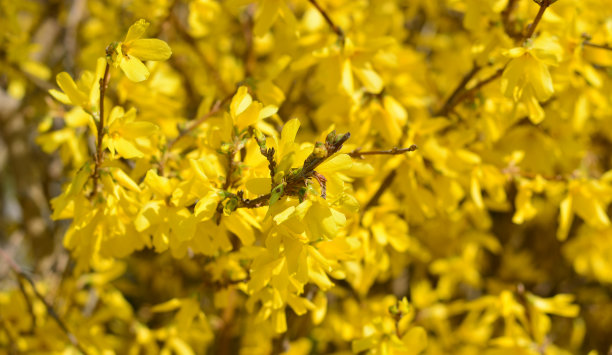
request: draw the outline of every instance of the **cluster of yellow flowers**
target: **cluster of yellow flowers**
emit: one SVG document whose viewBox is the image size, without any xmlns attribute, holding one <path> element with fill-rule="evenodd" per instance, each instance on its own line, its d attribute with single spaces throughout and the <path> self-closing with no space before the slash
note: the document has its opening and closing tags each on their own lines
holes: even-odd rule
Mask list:
<svg viewBox="0 0 612 355">
<path fill-rule="evenodd" d="M 61 189 L 50 201 L 52 218 L 71 259 L 55 272 L 31 275 L 4 249 L 1 255 L 15 275 L 0 290 L 0 348 L 10 353 L 119 354 L 306 354 L 329 353 L 413 354 L 603 354 L 610 350 L 612 322 L 612 154 L 612 0 L 229 0 L 75 0 L 72 8 L 55 2 L 1 0 L 0 43 L 3 95 L 31 106 L 38 129 L 36 143 L 62 165 Z M 60 62 L 52 44 L 43 58 L 37 36 L 58 27 L 71 39 Z M 37 238 L 23 238 L 23 252 L 36 249 Z M 23 263 L 40 271 L 44 264 L 24 257 Z"/>
</svg>

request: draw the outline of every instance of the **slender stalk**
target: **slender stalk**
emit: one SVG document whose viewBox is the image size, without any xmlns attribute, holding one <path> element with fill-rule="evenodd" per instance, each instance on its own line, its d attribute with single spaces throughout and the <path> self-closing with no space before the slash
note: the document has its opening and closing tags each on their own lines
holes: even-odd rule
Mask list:
<svg viewBox="0 0 612 355">
<path fill-rule="evenodd" d="M 254 23 L 253 19 L 254 13 L 254 6 L 248 6 L 245 12 L 245 20 L 243 24 L 243 32 L 246 44 L 245 52 L 243 56 L 244 66 L 244 77 L 245 79 L 252 76 L 255 68 L 256 59 L 255 55 L 254 46 L 254 40 L 253 29 Z"/>
<path fill-rule="evenodd" d="M 533 21 L 529 26 L 527 31 L 522 40 L 526 40 L 532 37 L 546 10 L 554 1 L 548 0 L 541 0 L 539 3 L 540 7 L 537 14 Z"/>
<path fill-rule="evenodd" d="M 354 158 L 363 158 L 364 155 L 398 155 L 403 153 L 416 151 L 419 148 L 414 144 L 409 147 L 405 148 L 399 148 L 395 147 L 389 150 L 383 150 L 363 151 L 363 152 L 358 149 L 353 150 L 352 152 L 348 153 L 348 155 Z"/>
<path fill-rule="evenodd" d="M 104 138 L 104 100 L 105 94 L 110 78 L 110 66 L 107 61 L 103 77 L 100 80 L 100 95 L 99 104 L 100 108 L 99 113 L 99 119 L 97 129 L 97 140 L 95 160 L 94 171 L 92 176 L 93 178 L 93 189 L 91 193 L 90 198 L 96 195 L 98 189 L 99 173 L 100 168 L 103 161 L 104 153 L 102 146 L 103 136 Z"/>
<path fill-rule="evenodd" d="M 467 73 L 464 76 L 453 92 L 451 94 L 440 109 L 433 115 L 438 116 L 443 116 L 447 114 L 454 106 L 455 100 L 459 94 L 465 87 L 468 83 L 479 71 L 482 68 L 475 63 L 474 62 L 472 69 Z"/>
<path fill-rule="evenodd" d="M 390 187 L 394 180 L 397 174 L 397 170 L 392 170 L 383 180 L 383 181 L 375 193 L 366 204 L 363 209 L 362 213 L 366 211 L 370 208 L 378 204 L 379 199 L 380 199 L 385 191 Z"/>
<path fill-rule="evenodd" d="M 515 22 L 512 17 L 512 15 L 517 6 L 518 0 L 509 0 L 506 7 L 501 14 L 502 22 L 506 33 L 510 38 L 516 39 L 521 37 L 520 32 L 516 31 L 514 27 Z"/>
<path fill-rule="evenodd" d="M 0 249 L 0 254 L 15 274 L 19 283 L 27 303 L 30 304 L 22 284 L 21 285 L 21 280 L 26 280 L 30 285 L 34 294 L 44 305 L 48 314 L 59 326 L 73 346 L 86 355 L 87 353 L 80 344 L 76 336 L 71 332 L 63 321 L 55 311 L 51 304 L 49 304 L 38 290 L 34 282 L 11 257 L 11 256 L 2 249 Z M 33 320 L 34 322 L 34 314 L 32 314 Z"/>
<path fill-rule="evenodd" d="M 319 12 L 323 17 L 329 26 L 337 35 L 340 39 L 342 42 L 344 39 L 344 35 L 345 37 L 343 30 L 337 25 L 334 22 L 328 14 L 320 5 L 317 1 L 318 0 L 309 0 L 309 1 Z"/>
<path fill-rule="evenodd" d="M 588 41 L 584 41 L 583 44 L 584 46 L 588 46 L 601 49 L 608 50 L 612 51 L 612 46 L 605 44 L 599 44 L 593 43 L 587 40 Z"/>
</svg>

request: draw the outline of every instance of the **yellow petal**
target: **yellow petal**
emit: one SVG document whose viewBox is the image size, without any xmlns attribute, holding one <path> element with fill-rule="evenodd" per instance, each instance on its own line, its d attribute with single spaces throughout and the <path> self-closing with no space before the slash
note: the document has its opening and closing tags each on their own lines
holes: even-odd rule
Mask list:
<svg viewBox="0 0 612 355">
<path fill-rule="evenodd" d="M 259 114 L 259 119 L 263 119 L 269 117 L 273 115 L 278 112 L 278 107 L 271 105 L 269 105 L 262 108 Z"/>
<path fill-rule="evenodd" d="M 127 123 L 122 126 L 121 131 L 123 137 L 128 138 L 148 137 L 154 134 L 159 130 L 158 126 L 150 122 L 142 121 L 138 121 L 136 122 L 131 122 Z"/>
<path fill-rule="evenodd" d="M 353 163 L 353 162 L 350 156 L 346 154 L 339 154 L 327 160 L 320 165 L 316 170 L 322 173 L 325 172 L 334 172 L 342 170 L 350 169 Z"/>
<path fill-rule="evenodd" d="M 547 66 L 543 63 L 533 60 L 532 65 L 529 65 L 526 74 L 530 81 L 535 92 L 536 97 L 539 101 L 543 101 L 549 99 L 554 92 L 553 82 L 549 71 Z"/>
<path fill-rule="evenodd" d="M 129 159 L 134 158 L 143 157 L 144 155 L 133 143 L 123 138 L 113 139 L 114 147 L 118 154 L 125 158 Z"/>
<path fill-rule="evenodd" d="M 149 76 L 149 72 L 145 65 L 136 57 L 123 57 L 120 61 L 120 66 L 122 70 L 125 74 L 131 81 L 138 82 L 146 80 Z"/>
<path fill-rule="evenodd" d="M 152 307 L 151 310 L 153 312 L 165 312 L 172 311 L 178 309 L 181 305 L 182 301 L 176 298 L 174 298 L 170 300 Z"/>
<path fill-rule="evenodd" d="M 172 51 L 166 42 L 158 39 L 139 39 L 129 43 L 129 48 L 126 54 L 130 56 L 136 57 L 144 61 L 149 60 L 156 61 L 160 61 L 167 60 L 172 55 Z"/>
<path fill-rule="evenodd" d="M 64 104 L 68 105 L 71 104 L 71 101 L 68 96 L 64 93 L 60 91 L 53 89 L 48 90 L 49 94 L 57 100 Z"/>
<path fill-rule="evenodd" d="M 271 192 L 271 182 L 270 178 L 254 178 L 247 181 L 245 185 L 248 191 L 254 194 L 259 195 L 263 195 Z"/>
<path fill-rule="evenodd" d="M 372 69 L 370 65 L 362 67 L 352 67 L 356 75 L 365 87 L 367 91 L 374 94 L 378 94 L 381 92 L 384 85 L 382 78 Z"/>
<path fill-rule="evenodd" d="M 83 92 L 79 90 L 76 84 L 69 74 L 65 72 L 57 74 L 56 80 L 58 84 L 71 101 L 73 105 L 82 105 L 87 100 L 87 96 Z"/>
<path fill-rule="evenodd" d="M 249 126 L 254 124 L 259 121 L 259 114 L 262 107 L 261 103 L 257 102 L 253 102 L 250 106 L 235 118 L 234 122 L 240 131 L 241 130 Z"/>
<path fill-rule="evenodd" d="M 411 350 L 410 354 L 417 354 L 424 350 L 427 346 L 427 334 L 423 327 L 414 327 L 407 332 L 402 338 L 402 342 Z"/>
<path fill-rule="evenodd" d="M 293 142 L 294 143 L 297 132 L 300 126 L 300 121 L 295 118 L 288 121 L 283 127 L 281 134 L 281 138 L 279 146 L 279 153 L 282 157 L 287 151 Z"/>
<path fill-rule="evenodd" d="M 194 209 L 194 213 L 197 218 L 203 220 L 207 220 L 212 218 L 215 212 L 218 201 L 217 194 L 211 190 L 209 193 L 198 201 Z"/>
<path fill-rule="evenodd" d="M 345 91 L 347 94 L 352 95 L 354 90 L 353 75 L 352 77 L 351 67 L 351 63 L 349 59 L 345 59 L 341 65 L 341 83 L 342 87 Z"/>
<path fill-rule="evenodd" d="M 259 14 L 256 19 L 256 23 L 254 29 L 254 34 L 259 37 L 263 36 L 270 28 L 276 19 L 277 18 L 281 0 L 264 0 Z"/>
<path fill-rule="evenodd" d="M 570 194 L 560 203 L 559 226 L 557 232 L 557 239 L 560 241 L 564 241 L 567 237 L 572 223 L 573 217 L 573 213 L 572 209 L 573 201 L 571 194 Z"/>
<path fill-rule="evenodd" d="M 252 102 L 252 99 L 250 95 L 246 86 L 241 86 L 237 91 L 232 100 L 230 104 L 230 113 L 232 117 L 236 117 L 249 107 Z"/>
<path fill-rule="evenodd" d="M 113 177 L 119 184 L 128 189 L 135 192 L 141 192 L 140 188 L 139 187 L 122 169 L 117 168 L 111 170 L 111 173 Z"/>
<path fill-rule="evenodd" d="M 125 42 L 131 41 L 140 38 L 144 33 L 149 26 L 149 24 L 146 20 L 142 19 L 140 19 L 130 27 L 127 34 L 125 38 Z"/>
</svg>

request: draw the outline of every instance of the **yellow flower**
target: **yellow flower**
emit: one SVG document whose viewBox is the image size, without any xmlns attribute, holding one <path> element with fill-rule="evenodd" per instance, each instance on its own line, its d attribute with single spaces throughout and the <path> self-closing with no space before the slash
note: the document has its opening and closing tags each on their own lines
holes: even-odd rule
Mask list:
<svg viewBox="0 0 612 355">
<path fill-rule="evenodd" d="M 130 27 L 124 41 L 111 44 L 107 49 L 107 55 L 111 57 L 112 64 L 116 67 L 119 66 L 129 79 L 136 82 L 146 80 L 150 74 L 148 68 L 141 62 L 146 60 L 159 61 L 167 60 L 172 54 L 171 50 L 167 43 L 158 39 L 141 39 L 149 24 L 145 19 L 141 19 Z"/>
<path fill-rule="evenodd" d="M 549 66 L 555 66 L 562 60 L 562 48 L 556 39 L 551 37 L 543 36 L 532 42 L 529 40 L 525 47 L 516 47 L 511 49 L 506 53 L 509 57 L 513 58 L 503 72 L 501 84 L 504 93 L 506 97 L 513 98 L 515 102 L 523 101 L 527 108 L 529 117 L 533 123 L 540 123 L 544 118 L 544 111 L 538 103 L 549 99 L 554 92 L 553 84 L 551 75 L 549 71 Z"/>
<path fill-rule="evenodd" d="M 108 135 L 104 142 L 104 146 L 109 148 L 112 157 L 114 157 L 115 152 L 124 158 L 130 159 L 144 156 L 143 149 L 150 148 L 151 144 L 150 138 L 152 134 L 156 132 L 159 127 L 152 123 L 144 121 L 136 121 L 136 112 L 133 108 L 124 113 L 123 108 L 117 106 L 110 112 L 108 131 Z"/>
<path fill-rule="evenodd" d="M 270 105 L 264 107 L 259 101 L 254 101 L 249 93 L 247 87 L 241 86 L 237 91 L 230 104 L 230 115 L 234 123 L 240 131 L 241 130 L 255 124 L 259 121 L 273 115 L 277 112 L 278 108 Z"/>
</svg>

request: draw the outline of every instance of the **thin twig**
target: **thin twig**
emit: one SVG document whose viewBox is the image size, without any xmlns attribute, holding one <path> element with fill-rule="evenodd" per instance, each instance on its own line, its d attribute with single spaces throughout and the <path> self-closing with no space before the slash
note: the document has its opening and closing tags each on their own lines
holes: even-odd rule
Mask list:
<svg viewBox="0 0 612 355">
<path fill-rule="evenodd" d="M 528 27 L 528 29 L 526 33 L 523 38 L 523 40 L 526 40 L 532 37 L 535 32 L 536 28 L 540 22 L 546 10 L 554 1 L 550 0 L 541 0 L 539 3 L 540 7 L 537 14 L 533 21 Z"/>
<path fill-rule="evenodd" d="M 256 61 L 254 47 L 254 41 L 253 28 L 254 24 L 253 17 L 254 7 L 249 5 L 245 11 L 245 20 L 243 24 L 243 32 L 246 44 L 246 47 L 243 59 L 244 63 L 244 77 L 245 79 L 253 75 Z"/>
<path fill-rule="evenodd" d="M 65 334 L 74 347 L 86 355 L 87 353 L 81 346 L 77 338 L 69 329 L 52 307 L 38 290 L 34 282 L 11 257 L 11 256 L 2 249 L 0 249 L 0 254 L 16 275 L 19 283 L 21 279 L 26 280 L 30 285 L 34 294 L 45 306 L 47 312 L 51 318 L 53 318 Z M 26 297 L 24 292 L 24 297 Z"/>
<path fill-rule="evenodd" d="M 94 171 L 92 175 L 93 179 L 93 189 L 90 195 L 90 198 L 94 196 L 97 192 L 98 188 L 99 172 L 103 160 L 104 152 L 102 148 L 102 143 L 104 135 L 104 100 L 105 94 L 108 84 L 110 77 L 110 66 L 107 61 L 104 73 L 103 78 L 100 79 L 100 85 L 99 114 L 99 118 L 97 130 L 97 140 L 95 160 Z"/>
<path fill-rule="evenodd" d="M 512 15 L 517 6 L 518 0 L 509 0 L 505 9 L 502 11 L 501 16 L 504 29 L 507 35 L 512 38 L 515 39 L 522 37 L 520 32 L 516 31 L 514 27 L 515 22 L 512 18 Z"/>
<path fill-rule="evenodd" d="M 327 13 L 320 5 L 317 1 L 318 0 L 309 0 L 309 1 L 319 12 L 323 17 L 329 26 L 337 35 L 341 41 L 344 41 L 345 35 L 343 31 L 339 26 L 335 24 L 331 18 Z"/>
<path fill-rule="evenodd" d="M 366 204 L 362 211 L 362 213 L 366 211 L 370 208 L 378 204 L 379 200 L 383 194 L 391 185 L 397 174 L 397 170 L 392 170 L 385 178 L 375 193 Z"/>
<path fill-rule="evenodd" d="M 447 114 L 454 106 L 454 102 L 458 95 L 465 87 L 469 82 L 479 71 L 482 68 L 474 62 L 472 69 L 467 73 L 464 76 L 460 82 L 452 93 L 448 98 L 443 105 L 440 110 L 439 110 L 433 115 L 438 116 L 443 116 Z"/>
<path fill-rule="evenodd" d="M 360 151 L 360 149 L 356 149 L 349 153 L 346 153 L 350 156 L 354 158 L 363 158 L 364 155 L 397 155 L 402 154 L 406 152 L 412 152 L 417 150 L 419 148 L 414 144 L 406 148 L 399 148 L 395 147 L 389 150 L 382 150 L 364 151 Z"/>
<path fill-rule="evenodd" d="M 301 188 L 305 187 L 308 179 L 315 179 L 321 183 L 321 176 L 315 170 L 318 166 L 331 157 L 341 149 L 344 143 L 350 138 L 350 133 L 342 134 L 336 134 L 334 130 L 327 136 L 324 144 L 318 142 L 313 151 L 304 162 L 302 168 L 293 170 L 277 186 L 283 184 L 284 187 L 279 198 L 283 196 L 299 196 Z M 243 199 L 243 191 L 238 191 L 238 194 L 228 193 L 229 199 L 235 199 L 237 203 L 235 208 L 257 208 L 269 205 L 272 193 L 265 194 L 253 199 Z M 218 205 L 217 210 L 218 213 L 223 211 L 222 205 Z M 318 146 L 319 152 L 315 152 Z"/>
<path fill-rule="evenodd" d="M 587 40 L 588 41 L 584 41 L 583 44 L 584 46 L 588 46 L 601 49 L 608 50 L 612 51 L 612 46 L 605 44 L 599 44 L 593 43 Z"/>
<path fill-rule="evenodd" d="M 476 92 L 486 85 L 498 78 L 502 76 L 507 64 L 488 77 L 479 82 L 473 87 L 468 90 L 462 92 L 448 110 L 451 111 L 455 107 L 461 102 L 468 98 L 473 97 Z"/>
</svg>

